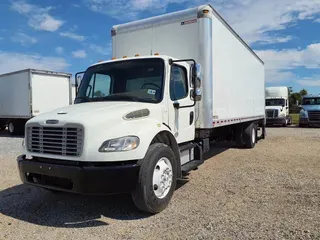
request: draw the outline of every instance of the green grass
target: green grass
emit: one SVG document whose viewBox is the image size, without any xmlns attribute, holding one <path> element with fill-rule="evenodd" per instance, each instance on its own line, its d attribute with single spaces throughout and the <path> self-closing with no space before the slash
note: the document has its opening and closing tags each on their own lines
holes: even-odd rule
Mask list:
<svg viewBox="0 0 320 240">
<path fill-rule="evenodd" d="M 292 124 L 299 124 L 299 114 L 290 114 L 290 115 L 292 119 Z"/>
</svg>

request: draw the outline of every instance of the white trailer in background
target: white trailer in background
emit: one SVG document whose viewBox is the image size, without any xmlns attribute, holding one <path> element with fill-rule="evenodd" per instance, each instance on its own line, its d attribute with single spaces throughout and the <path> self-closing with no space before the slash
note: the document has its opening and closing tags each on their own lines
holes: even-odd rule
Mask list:
<svg viewBox="0 0 320 240">
<path fill-rule="evenodd" d="M 285 127 L 288 125 L 291 125 L 292 120 L 289 114 L 289 92 L 288 87 L 284 86 L 277 86 L 275 87 L 267 87 L 266 90 L 266 125 L 281 125 Z"/>
<path fill-rule="evenodd" d="M 25 124 L 29 119 L 42 113 L 48 112 L 60 107 L 69 106 L 72 100 L 71 95 L 71 74 L 48 71 L 32 69 L 26 69 L 19 71 L 13 72 L 0 75 L 0 123 L 2 130 L 7 124 L 10 134 L 23 134 Z"/>
<path fill-rule="evenodd" d="M 71 89 L 72 87 L 72 95 L 71 93 L 72 97 L 72 104 L 73 104 L 76 97 L 76 85 L 74 84 L 73 83 Z"/>
<path fill-rule="evenodd" d="M 137 207 L 143 211 L 157 213 L 165 209 L 173 195 L 177 180 L 204 162 L 203 153 L 210 151 L 210 140 L 223 140 L 236 141 L 239 147 L 253 148 L 258 140 L 258 126 L 262 126 L 261 138 L 265 137 L 265 90 L 264 63 L 209 4 L 194 8 L 148 19 L 115 26 L 112 30 L 112 46 L 114 59 L 92 65 L 84 73 L 74 105 L 37 116 L 26 123 L 25 153 L 18 158 L 21 179 L 25 183 L 50 189 L 86 194 L 102 194 L 130 192 Z M 55 133 L 55 138 L 53 142 L 46 136 Z"/>
</svg>

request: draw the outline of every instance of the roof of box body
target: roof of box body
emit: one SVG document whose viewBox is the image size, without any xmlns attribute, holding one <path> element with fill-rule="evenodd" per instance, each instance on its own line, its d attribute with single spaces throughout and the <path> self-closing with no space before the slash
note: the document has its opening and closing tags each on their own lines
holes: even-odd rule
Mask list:
<svg viewBox="0 0 320 240">
<path fill-rule="evenodd" d="M 122 33 L 134 31 L 141 29 L 150 28 L 148 27 L 163 25 L 182 20 L 184 20 L 187 18 L 195 17 L 200 18 L 201 16 L 202 10 L 207 9 L 207 10 L 211 9 L 214 16 L 234 35 L 263 65 L 265 63 L 261 59 L 250 47 L 235 31 L 210 4 L 204 4 L 206 5 L 201 5 L 197 7 L 191 8 L 184 10 L 165 14 L 153 17 L 121 24 L 117 25 L 114 25 L 112 31 L 115 31 L 117 35 L 117 33 Z"/>
<path fill-rule="evenodd" d="M 70 77 L 73 75 L 69 73 L 59 72 L 45 70 L 35 69 L 23 69 L 21 70 L 15 71 L 2 74 L 0 76 L 1 77 L 9 75 L 17 74 L 18 73 L 27 72 L 39 74 L 49 75 L 64 76 Z"/>
</svg>

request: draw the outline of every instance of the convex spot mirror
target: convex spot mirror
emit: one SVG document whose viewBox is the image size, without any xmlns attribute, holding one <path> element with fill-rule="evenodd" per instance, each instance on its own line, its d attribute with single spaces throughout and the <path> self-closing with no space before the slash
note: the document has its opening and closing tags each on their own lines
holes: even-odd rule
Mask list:
<svg viewBox="0 0 320 240">
<path fill-rule="evenodd" d="M 194 89 L 193 93 L 193 97 L 195 101 L 200 101 L 202 97 L 201 85 L 202 75 L 202 71 L 201 66 L 200 64 L 196 64 L 193 68 L 193 71 L 196 71 L 193 74 L 194 78 L 193 81 Z"/>
</svg>

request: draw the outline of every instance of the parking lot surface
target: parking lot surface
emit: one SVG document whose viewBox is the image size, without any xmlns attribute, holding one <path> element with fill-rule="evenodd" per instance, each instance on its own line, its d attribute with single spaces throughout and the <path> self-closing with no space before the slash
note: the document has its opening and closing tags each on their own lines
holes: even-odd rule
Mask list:
<svg viewBox="0 0 320 240">
<path fill-rule="evenodd" d="M 267 128 L 267 138 L 259 142 L 254 149 L 236 149 L 229 145 L 214 146 L 205 163 L 189 175 L 187 180 L 180 183 L 168 208 L 156 215 L 151 216 L 137 211 L 128 195 L 110 196 L 82 196 L 65 193 L 61 194 L 21 184 L 15 159 L 21 152 L 22 138 L 12 138 L 4 133 L 0 133 L 0 239 L 194 239 L 320 239 L 320 129 L 303 129 L 294 127 L 282 128 Z"/>
</svg>

